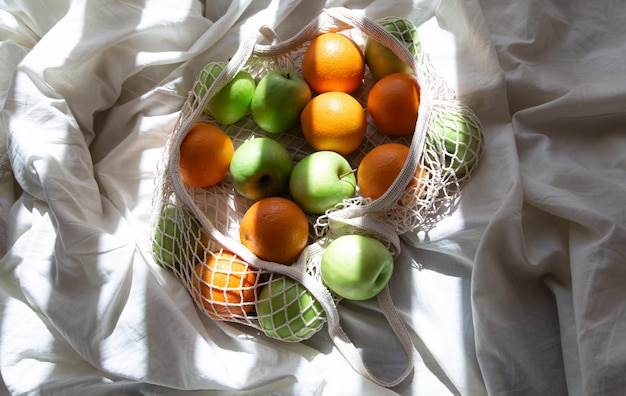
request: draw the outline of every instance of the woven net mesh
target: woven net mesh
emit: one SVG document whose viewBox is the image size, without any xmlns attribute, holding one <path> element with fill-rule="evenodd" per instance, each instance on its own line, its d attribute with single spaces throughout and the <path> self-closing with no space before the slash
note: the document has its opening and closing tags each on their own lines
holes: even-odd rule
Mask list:
<svg viewBox="0 0 626 396">
<path fill-rule="evenodd" d="M 416 167 L 405 168 L 403 172 L 413 176 L 402 186 L 394 188 L 401 192 L 390 198 L 383 196 L 375 203 L 357 193 L 355 197 L 344 201 L 321 216 L 309 216 L 311 228 L 310 244 L 292 266 L 268 263 L 258 259 L 235 242 L 224 247 L 224 241 L 239 241 L 239 223 L 247 209 L 254 203 L 235 192 L 230 175 L 217 185 L 205 188 L 193 188 L 180 182 L 172 164 L 181 139 L 193 123 L 199 121 L 217 124 L 230 136 L 236 149 L 245 141 L 262 136 L 273 138 L 289 150 L 294 164 L 313 151 L 304 139 L 299 126 L 278 135 L 269 135 L 259 128 L 250 115 L 231 125 L 221 125 L 201 110 L 212 87 L 205 82 L 224 85 L 223 67 L 207 66 L 198 76 L 180 113 L 179 119 L 165 147 L 163 158 L 158 167 L 153 206 L 153 256 L 158 264 L 171 270 L 183 283 L 201 311 L 215 319 L 245 324 L 261 330 L 270 337 L 295 342 L 309 338 L 323 326 L 328 309 L 340 300 L 322 285 L 319 267 L 324 247 L 340 235 L 351 233 L 369 235 L 382 241 L 395 256 L 399 251 L 398 235 L 408 232 L 427 231 L 454 209 L 462 188 L 478 164 L 483 148 L 481 126 L 474 114 L 455 98 L 455 94 L 437 74 L 421 49 L 414 27 L 397 18 L 379 20 L 379 23 L 396 23 L 390 30 L 397 39 L 395 45 L 408 47 L 416 69 L 422 96 L 429 95 L 433 104 L 418 116 L 425 119 L 426 130 L 421 140 L 419 160 Z M 301 58 L 310 40 L 323 31 L 339 31 L 362 45 L 368 36 L 360 29 L 330 20 L 302 32 L 285 51 L 265 56 L 265 52 L 252 53 L 238 68 L 249 71 L 257 81 L 270 70 L 285 68 L 301 73 Z M 371 149 L 385 143 L 398 142 L 410 146 L 415 136 L 394 137 L 379 133 L 368 118 L 368 128 L 361 147 L 347 157 L 354 170 Z M 366 108 L 368 92 L 375 82 L 367 71 L 363 83 L 352 95 Z M 380 42 L 389 42 L 388 36 Z"/>
</svg>

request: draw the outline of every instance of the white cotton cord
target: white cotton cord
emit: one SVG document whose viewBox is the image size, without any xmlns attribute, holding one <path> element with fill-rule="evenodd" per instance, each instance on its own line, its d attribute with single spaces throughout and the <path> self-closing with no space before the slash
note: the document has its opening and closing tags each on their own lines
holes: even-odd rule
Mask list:
<svg viewBox="0 0 626 396">
<path fill-rule="evenodd" d="M 303 27 L 300 31 L 290 38 L 277 43 L 274 43 L 269 45 L 257 44 L 254 49 L 253 55 L 261 57 L 274 57 L 299 49 L 302 45 L 316 37 L 318 35 L 325 32 L 334 32 L 352 28 L 353 26 L 348 23 L 343 22 L 339 20 L 325 10 L 318 18 L 314 18 L 311 22 Z"/>
<path fill-rule="evenodd" d="M 377 239 L 381 239 L 386 242 L 390 243 L 393 248 L 394 255 L 399 254 L 401 249 L 400 239 L 393 227 L 389 225 L 389 223 L 372 216 L 362 215 L 363 216 L 354 217 L 352 211 L 337 211 L 328 213 L 329 222 L 341 223 L 348 226 L 352 229 L 364 230 L 366 234 L 373 234 Z"/>
<path fill-rule="evenodd" d="M 329 334 L 332 338 L 337 348 L 354 370 L 378 385 L 385 387 L 392 387 L 398 385 L 412 373 L 414 368 L 414 347 L 404 322 L 399 316 L 395 307 L 392 301 L 388 286 L 377 296 L 382 311 L 388 321 L 389 325 L 400 341 L 407 356 L 407 363 L 403 372 L 393 380 L 383 380 L 371 372 L 361 355 L 354 344 L 342 328 L 339 323 L 329 323 L 328 328 Z"/>
<path fill-rule="evenodd" d="M 192 209 L 195 215 L 204 220 L 204 216 L 187 192 L 182 183 L 180 176 L 179 160 L 180 154 L 180 147 L 191 127 L 198 119 L 202 113 L 206 103 L 240 71 L 249 59 L 253 50 L 255 43 L 249 38 L 242 42 L 239 48 L 207 91 L 205 96 L 200 100 L 197 107 L 188 117 L 184 118 L 179 130 L 175 133 L 173 142 L 169 152 L 168 172 L 171 177 L 170 181 L 175 193 L 187 207 Z M 204 221 L 204 225 L 214 239 L 223 239 L 221 233 Z"/>
<path fill-rule="evenodd" d="M 380 197 L 369 204 L 353 208 L 347 209 L 353 211 L 353 216 L 359 216 L 373 212 L 380 212 L 386 210 L 398 199 L 413 176 L 412 170 L 416 169 L 420 159 L 425 140 L 428 123 L 428 117 L 432 109 L 432 101 L 428 90 L 422 90 L 420 97 L 419 115 L 417 120 L 411 144 L 409 155 L 402 170 L 390 188 Z M 331 9 L 325 12 L 340 20 L 359 28 L 368 35 L 392 50 L 399 58 L 413 69 L 419 84 L 423 85 L 423 80 L 421 70 L 418 66 L 416 61 L 407 48 L 399 44 L 392 34 L 375 21 L 357 15 L 344 8 Z"/>
<path fill-rule="evenodd" d="M 175 126 L 166 143 L 162 160 L 157 166 L 156 186 L 153 201 L 153 227 L 170 214 L 164 214 L 164 209 L 172 206 L 179 211 L 175 212 L 176 226 L 167 236 L 171 240 L 182 240 L 185 246 L 159 247 L 154 256 L 163 265 L 168 266 L 187 288 L 200 310 L 210 315 L 212 307 L 205 307 L 207 299 L 198 292 L 199 285 L 211 286 L 195 273 L 197 267 L 207 270 L 206 257 L 215 258 L 225 250 L 233 253 L 252 268 L 256 277 L 252 286 L 241 286 L 241 291 L 254 289 L 257 311 L 260 303 L 271 306 L 273 311 L 262 318 L 258 312 L 241 313 L 246 302 L 209 302 L 229 312 L 241 312 L 222 319 L 259 329 L 269 336 L 289 342 L 297 342 L 309 338 L 326 323 L 331 339 L 354 370 L 375 383 L 385 387 L 392 387 L 402 382 L 413 371 L 414 347 L 405 324 L 394 306 L 388 286 L 376 297 L 382 313 L 407 354 L 407 365 L 399 376 L 391 380 L 382 379 L 372 373 L 354 343 L 342 328 L 338 306 L 341 299 L 328 289 L 321 278 L 321 258 L 327 245 L 341 235 L 355 233 L 372 236 L 385 244 L 395 258 L 401 251 L 400 235 L 406 232 L 428 229 L 445 215 L 459 195 L 460 188 L 476 165 L 464 162 L 466 157 L 480 158 L 483 146 L 481 133 L 468 143 L 456 143 L 456 153 L 445 152 L 435 129 L 443 123 L 454 132 L 468 136 L 466 129 L 481 131 L 480 123 L 471 110 L 459 103 L 454 93 L 435 72 L 426 55 L 420 52 L 414 57 L 394 36 L 378 23 L 344 8 L 326 9 L 292 37 L 281 41 L 270 26 L 259 26 L 260 35 L 270 44 L 256 44 L 257 35 L 248 35 L 218 75 L 216 69 L 213 83 L 200 93 L 191 90 Z M 257 79 L 270 70 L 279 67 L 300 67 L 296 60 L 308 42 L 321 33 L 346 31 L 352 29 L 381 42 L 411 67 L 420 86 L 419 115 L 410 141 L 409 154 L 400 173 L 389 189 L 375 201 L 358 195 L 339 204 L 321 216 L 309 218 L 316 236 L 291 266 L 262 260 L 245 247 L 239 240 L 239 222 L 251 202 L 237 195 L 230 180 L 208 188 L 192 188 L 182 183 L 179 170 L 180 145 L 193 124 L 199 121 L 214 123 L 214 119 L 203 111 L 207 102 L 241 70 L 248 70 Z M 313 307 L 314 320 L 309 323 L 309 330 L 299 334 L 288 325 L 275 325 L 271 316 L 285 307 L 272 307 L 272 297 L 262 300 L 261 293 L 271 291 L 270 284 L 287 288 L 294 280 L 299 287 L 291 287 L 289 291 L 297 293 L 295 300 L 298 304 L 309 293 L 315 302 L 301 308 L 305 310 Z M 236 145 L 263 133 L 249 116 L 238 123 L 222 127 Z M 309 153 L 311 149 L 298 131 L 293 130 L 276 137 L 292 153 Z M 381 140 L 366 136 L 363 147 L 382 144 Z M 456 174 L 451 165 L 455 160 L 467 174 Z M 280 329 L 266 329 L 268 321 Z M 286 338 L 277 332 L 285 329 L 289 331 Z M 382 136 L 382 142 L 391 142 L 388 137 Z M 238 276 L 234 272 L 220 276 Z M 202 84 L 199 74 L 195 84 Z M 0 161 L 0 173 L 4 168 Z M 362 106 L 366 99 L 360 98 Z"/>
<path fill-rule="evenodd" d="M 334 8 L 325 10 L 325 12 L 337 20 L 342 22 L 348 26 L 352 26 L 358 28 L 369 36 L 380 42 L 388 48 L 405 63 L 408 65 L 414 65 L 414 58 L 406 47 L 400 45 L 390 32 L 388 32 L 385 28 L 375 21 L 361 16 L 354 13 L 350 10 L 345 8 Z"/>
<path fill-rule="evenodd" d="M 400 381 L 393 385 L 396 385 L 399 383 L 411 373 L 413 367 L 414 353 L 414 346 L 407 330 L 405 322 L 400 316 L 392 300 L 389 285 L 387 285 L 377 297 L 382 312 L 386 318 L 390 326 L 400 341 L 404 349 L 407 354 L 408 364 L 405 371 L 398 377 Z"/>
</svg>

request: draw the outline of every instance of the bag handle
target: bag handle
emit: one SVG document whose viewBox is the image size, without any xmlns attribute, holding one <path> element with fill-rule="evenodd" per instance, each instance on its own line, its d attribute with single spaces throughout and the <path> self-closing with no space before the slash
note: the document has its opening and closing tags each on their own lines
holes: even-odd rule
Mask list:
<svg viewBox="0 0 626 396">
<path fill-rule="evenodd" d="M 354 370 L 371 381 L 383 387 L 392 387 L 399 384 L 410 375 L 413 370 L 414 364 L 414 347 L 404 322 L 399 315 L 391 298 L 388 285 L 378 294 L 377 299 L 382 311 L 390 326 L 401 343 L 403 348 L 407 355 L 407 364 L 404 371 L 397 378 L 390 380 L 382 380 L 370 371 L 354 344 L 344 331 L 338 322 L 334 322 L 328 321 L 328 331 L 335 345 Z"/>
<path fill-rule="evenodd" d="M 368 204 L 346 208 L 347 214 L 339 215 L 335 212 L 335 217 L 360 217 L 372 212 L 384 212 L 392 203 L 396 202 L 413 176 L 413 170 L 417 168 L 425 143 L 427 129 L 432 112 L 432 98 L 429 91 L 422 89 L 420 96 L 419 115 L 411 142 L 409 154 L 400 173 L 388 190 L 382 196 Z M 421 87 L 425 86 L 425 78 L 417 63 L 407 48 L 399 44 L 396 38 L 382 26 L 371 19 L 357 15 L 344 8 L 325 9 L 326 13 L 348 25 L 356 27 L 369 36 L 380 42 L 387 47 L 404 62 L 411 67 Z"/>
<path fill-rule="evenodd" d="M 268 57 L 281 55 L 288 51 L 297 48 L 323 31 L 339 31 L 354 27 L 360 28 L 366 33 L 381 37 L 381 41 L 392 47 L 394 51 L 417 71 L 414 61 L 406 49 L 399 45 L 393 36 L 372 20 L 353 16 L 345 7 L 326 10 L 289 40 L 269 45 L 257 44 L 254 36 L 242 41 L 238 49 L 190 114 L 180 123 L 171 143 L 167 167 L 168 179 L 178 199 L 191 210 L 212 239 L 220 245 L 234 252 L 244 260 L 261 269 L 289 276 L 303 285 L 321 304 L 326 314 L 329 335 L 340 352 L 356 372 L 375 383 L 384 387 L 391 387 L 399 384 L 413 371 L 414 347 L 405 325 L 393 303 L 388 285 L 378 296 L 377 300 L 385 318 L 407 354 L 407 367 L 396 379 L 386 380 L 378 378 L 368 367 L 354 344 L 341 326 L 339 313 L 330 293 L 320 282 L 311 275 L 302 270 L 302 266 L 312 255 L 321 251 L 321 247 L 315 243 L 307 248 L 297 263 L 291 266 L 287 266 L 262 260 L 251 253 L 239 242 L 218 231 L 202 213 L 182 184 L 178 164 L 180 155 L 178 149 L 190 128 L 200 116 L 207 101 L 229 82 L 244 66 L 253 55 Z M 375 220 L 367 218 L 366 213 L 383 206 L 386 200 L 397 199 L 413 172 L 400 172 L 410 176 L 397 178 L 390 190 L 380 199 L 346 216 L 338 215 L 333 220 L 355 223 L 379 233 L 382 228 L 378 226 L 371 226 Z M 420 132 L 412 142 L 405 168 L 416 166 L 424 140 L 424 132 Z M 400 248 L 398 235 L 388 230 L 384 233 L 398 253 Z M 417 130 L 425 131 L 426 120 L 419 117 Z M 424 108 L 424 114 L 429 114 L 429 106 L 419 105 Z"/>
</svg>

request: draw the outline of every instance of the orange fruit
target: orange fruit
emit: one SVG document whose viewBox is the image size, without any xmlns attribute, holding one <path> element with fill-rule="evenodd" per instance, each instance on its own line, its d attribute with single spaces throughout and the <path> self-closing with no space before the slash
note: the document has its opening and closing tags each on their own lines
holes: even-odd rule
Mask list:
<svg viewBox="0 0 626 396">
<path fill-rule="evenodd" d="M 232 252 L 222 250 L 208 255 L 205 263 L 198 263 L 194 269 L 194 293 L 197 300 L 201 301 L 209 316 L 218 319 L 230 319 L 234 316 L 240 316 L 249 312 L 255 306 L 255 290 L 257 278 L 257 271 Z"/>
<path fill-rule="evenodd" d="M 416 206 L 419 199 L 423 198 L 426 191 L 426 180 L 428 177 L 428 171 L 421 166 L 417 168 L 413 178 L 407 186 L 405 190 L 405 194 L 398 199 L 397 204 L 401 206 L 412 208 Z"/>
<path fill-rule="evenodd" d="M 340 33 L 329 32 L 320 34 L 310 42 L 302 58 L 302 76 L 314 92 L 321 93 L 335 91 L 350 93 L 357 89 L 363 80 L 365 69 L 365 62 L 361 50 L 353 40 Z"/>
<path fill-rule="evenodd" d="M 307 103 L 300 116 L 301 126 L 304 138 L 311 147 L 318 151 L 327 150 L 334 151 L 343 155 L 347 155 L 355 151 L 360 145 L 365 135 L 367 127 L 366 114 L 361 104 L 349 94 L 341 92 L 326 92 L 315 97 Z"/>
<path fill-rule="evenodd" d="M 407 135 L 413 133 L 416 125 L 420 100 L 420 89 L 417 81 L 415 77 L 407 73 L 400 72 L 388 75 L 377 81 L 370 91 L 367 100 L 367 109 L 374 125 L 380 132 L 390 135 Z"/>
<path fill-rule="evenodd" d="M 361 161 L 357 169 L 357 183 L 362 196 L 376 199 L 383 195 L 389 188 L 400 173 L 409 154 L 409 147 L 405 145 L 397 143 L 387 143 L 378 146 L 368 152 Z M 414 178 L 407 186 L 406 190 L 411 194 L 420 196 L 423 187 L 423 183 L 417 184 L 417 180 L 422 180 L 426 175 L 423 168 L 418 167 L 415 173 Z"/>
<path fill-rule="evenodd" d="M 309 227 L 308 219 L 301 208 L 293 201 L 280 197 L 268 197 L 255 202 L 245 213 L 240 223 L 240 242 L 258 257 L 265 260 L 285 264 L 291 264 L 299 255 L 308 243 Z"/>
<path fill-rule="evenodd" d="M 222 130 L 214 125 L 200 122 L 196 122 L 191 128 L 183 140 L 180 147 L 180 152 L 179 165 L 181 180 L 185 183 L 195 187 L 206 187 L 214 185 L 218 183 L 224 179 L 228 171 L 230 163 L 234 153 L 234 146 L 229 136 Z"/>
</svg>

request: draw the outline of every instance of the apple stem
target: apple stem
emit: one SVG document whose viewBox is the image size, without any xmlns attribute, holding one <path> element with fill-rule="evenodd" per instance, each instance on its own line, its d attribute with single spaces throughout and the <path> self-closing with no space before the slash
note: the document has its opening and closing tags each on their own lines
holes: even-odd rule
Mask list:
<svg viewBox="0 0 626 396">
<path fill-rule="evenodd" d="M 289 73 L 287 73 L 286 77 L 287 79 L 291 79 L 291 74 Z"/>
<path fill-rule="evenodd" d="M 353 173 L 357 172 L 357 169 L 352 169 L 352 170 L 343 174 L 339 176 L 339 179 L 342 179 L 347 176 L 351 174 L 355 174 Z"/>
</svg>

